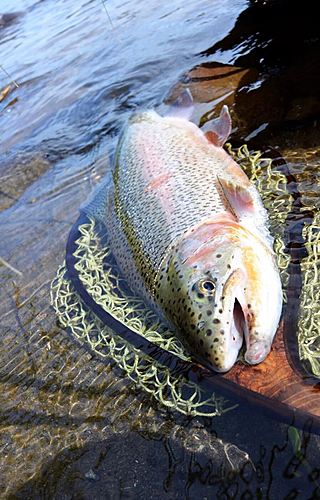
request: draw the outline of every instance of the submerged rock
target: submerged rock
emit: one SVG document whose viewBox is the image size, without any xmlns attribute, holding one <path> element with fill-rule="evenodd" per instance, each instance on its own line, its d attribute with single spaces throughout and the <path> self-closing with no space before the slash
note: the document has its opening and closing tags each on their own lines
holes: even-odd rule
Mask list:
<svg viewBox="0 0 320 500">
<path fill-rule="evenodd" d="M 17 155 L 12 157 L 11 155 L 7 158 L 2 157 L 0 165 L 0 178 L 1 182 L 0 187 L 0 212 L 8 208 L 14 204 L 28 187 L 32 184 L 45 172 L 52 166 L 45 156 L 38 153 L 18 153 Z"/>
</svg>

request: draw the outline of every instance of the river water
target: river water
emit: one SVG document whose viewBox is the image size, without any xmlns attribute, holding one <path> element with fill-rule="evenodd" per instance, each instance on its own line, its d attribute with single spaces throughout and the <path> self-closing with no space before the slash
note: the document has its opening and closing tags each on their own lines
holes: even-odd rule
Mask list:
<svg viewBox="0 0 320 500">
<path fill-rule="evenodd" d="M 317 179 L 319 134 L 316 117 L 320 110 L 318 89 L 319 67 L 315 66 L 318 38 L 313 29 L 312 14 L 308 20 L 308 33 L 300 31 L 297 11 L 293 21 L 284 8 L 264 36 L 260 25 L 250 33 L 250 4 L 245 0 L 215 0 L 158 2 L 154 0 L 125 1 L 19 0 L 0 0 L 0 126 L 0 316 L 0 498 L 67 499 L 269 499 L 320 498 L 319 439 L 309 431 L 308 422 L 300 435 L 302 460 L 298 460 L 286 426 L 242 405 L 220 417 L 195 419 L 168 412 L 150 396 L 144 393 L 113 364 L 104 364 L 60 328 L 50 304 L 49 286 L 64 258 L 66 240 L 80 206 L 108 170 L 119 132 L 128 117 L 136 108 L 160 106 L 179 79 L 196 65 L 213 61 L 256 68 L 256 84 L 241 90 L 247 95 L 257 88 L 256 113 L 241 104 L 241 91 L 235 109 L 238 138 L 254 137 L 280 148 L 285 156 L 290 157 L 308 208 L 319 202 L 319 184 Z M 246 462 L 250 465 L 239 474 L 233 471 Z M 234 30 L 242 15 L 241 29 Z"/>
</svg>

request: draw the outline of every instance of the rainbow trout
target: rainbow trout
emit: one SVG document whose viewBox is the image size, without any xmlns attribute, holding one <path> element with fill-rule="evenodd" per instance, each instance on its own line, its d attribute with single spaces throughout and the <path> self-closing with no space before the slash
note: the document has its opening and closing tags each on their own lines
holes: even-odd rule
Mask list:
<svg viewBox="0 0 320 500">
<path fill-rule="evenodd" d="M 244 339 L 246 344 L 245 359 L 250 364 L 260 363 L 269 353 L 282 310 L 282 289 L 273 248 L 273 240 L 267 229 L 267 215 L 257 191 L 242 170 L 222 147 L 231 130 L 231 120 L 227 107 L 223 106 L 220 116 L 205 134 L 194 124 L 189 121 L 192 111 L 192 96 L 186 91 L 180 98 L 181 107 L 174 106 L 171 115 L 162 117 L 153 111 L 133 114 L 119 141 L 107 201 L 107 228 L 115 258 L 132 287 L 168 322 L 194 357 L 203 365 L 220 372 L 228 371 L 234 365 Z"/>
</svg>

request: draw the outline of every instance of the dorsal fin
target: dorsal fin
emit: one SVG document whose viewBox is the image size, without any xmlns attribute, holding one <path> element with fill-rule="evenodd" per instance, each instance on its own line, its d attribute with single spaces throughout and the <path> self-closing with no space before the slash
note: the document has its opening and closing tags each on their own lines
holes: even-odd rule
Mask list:
<svg viewBox="0 0 320 500">
<path fill-rule="evenodd" d="M 202 130 L 208 140 L 218 147 L 222 147 L 226 141 L 230 134 L 232 125 L 228 108 L 225 104 L 221 110 L 219 117 L 205 124 Z"/>
<path fill-rule="evenodd" d="M 166 114 L 166 116 L 169 116 L 181 118 L 188 120 L 190 119 L 193 113 L 194 109 L 193 102 L 193 98 L 191 93 L 189 89 L 185 89 L 180 95 L 171 105 L 169 110 Z"/>
</svg>

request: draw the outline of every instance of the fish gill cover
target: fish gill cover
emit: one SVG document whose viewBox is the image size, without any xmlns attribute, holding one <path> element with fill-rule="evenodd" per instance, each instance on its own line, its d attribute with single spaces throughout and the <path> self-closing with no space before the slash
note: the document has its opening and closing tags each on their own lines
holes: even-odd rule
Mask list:
<svg viewBox="0 0 320 500">
<path fill-rule="evenodd" d="M 198 415 L 217 416 L 231 409 L 227 400 L 200 384 L 190 379 L 186 371 L 172 372 L 166 364 L 154 359 L 152 352 L 160 348 L 182 361 L 191 362 L 191 356 L 181 342 L 130 287 L 117 267 L 106 238 L 106 232 L 101 223 L 89 215 L 77 227 L 78 235 L 72 256 L 80 285 L 90 298 L 87 302 L 76 289 L 65 261 L 61 266 L 51 287 L 51 301 L 61 323 L 75 338 L 81 341 L 93 352 L 107 362 L 114 360 L 127 375 L 167 407 L 185 414 Z M 271 158 L 264 158 L 260 151 L 249 151 L 247 144 L 235 149 L 228 143 L 227 150 L 241 166 L 259 191 L 263 203 L 268 212 L 270 224 L 270 231 L 275 240 L 274 244 L 285 295 L 289 277 L 287 270 L 291 257 L 286 251 L 284 240 L 285 222 L 293 203 L 293 198 L 288 189 L 286 176 L 273 162 Z M 147 354 L 129 342 L 102 320 L 98 316 L 89 304 L 94 304 L 121 323 L 125 328 L 143 337 L 154 349 Z M 92 200 L 98 207 L 108 187 L 103 183 L 94 194 Z"/>
</svg>

